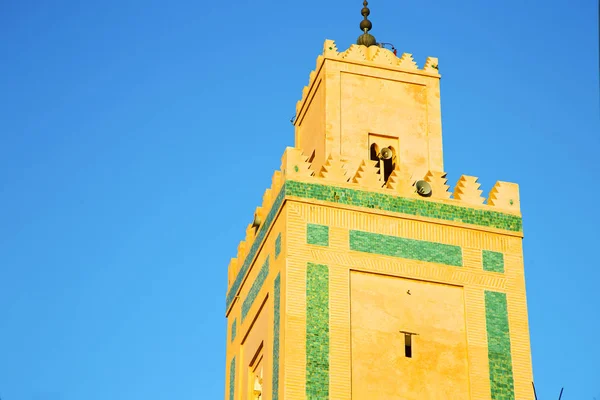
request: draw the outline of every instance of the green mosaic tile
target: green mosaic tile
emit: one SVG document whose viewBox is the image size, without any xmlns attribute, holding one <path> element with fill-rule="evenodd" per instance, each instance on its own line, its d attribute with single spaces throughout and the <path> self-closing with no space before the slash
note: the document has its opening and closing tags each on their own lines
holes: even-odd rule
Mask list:
<svg viewBox="0 0 600 400">
<path fill-rule="evenodd" d="M 273 205 L 263 223 L 260 227 L 253 243 L 228 293 L 226 299 L 226 309 L 229 309 L 236 295 L 239 290 L 244 279 L 251 266 L 253 261 L 265 238 L 267 233 L 277 214 L 285 198 L 285 186 L 284 184 L 279 193 L 274 201 Z"/>
<path fill-rule="evenodd" d="M 518 232 L 522 232 L 522 219 L 518 216 L 489 210 L 484 210 L 417 199 L 399 197 L 391 194 L 377 193 L 346 188 L 288 180 L 285 185 L 286 195 L 339 203 L 349 205 L 383 210 L 387 211 L 470 224 Z"/>
<path fill-rule="evenodd" d="M 503 253 L 485 250 L 482 251 L 483 268 L 484 270 L 493 272 L 497 272 L 504 273 L 504 258 Z"/>
<path fill-rule="evenodd" d="M 268 256 L 260 271 L 254 281 L 248 293 L 246 298 L 243 303 L 241 312 L 242 316 L 242 322 L 243 322 L 253 304 L 261 289 L 269 273 L 269 258 Z"/>
<path fill-rule="evenodd" d="M 274 282 L 274 313 L 273 346 L 273 363 L 272 386 L 272 400 L 279 400 L 279 362 L 280 340 L 280 285 L 281 283 L 280 274 L 278 274 Z"/>
<path fill-rule="evenodd" d="M 329 283 L 328 266 L 308 263 L 307 268 L 306 299 L 306 398 L 310 400 L 323 400 L 329 398 Z"/>
<path fill-rule="evenodd" d="M 235 339 L 237 331 L 237 319 L 234 319 L 234 320 L 231 327 L 231 341 L 233 342 Z"/>
<path fill-rule="evenodd" d="M 462 249 L 458 246 L 450 245 L 426 241 L 422 241 L 392 236 L 360 231 L 351 230 L 349 235 L 350 241 L 350 250 L 397 257 L 421 261 L 431 262 L 454 266 L 462 266 Z"/>
<path fill-rule="evenodd" d="M 486 326 L 487 332 L 489 368 L 492 400 L 515 400 L 512 364 L 511 348 L 506 294 L 504 293 L 489 291 L 485 291 Z"/>
<path fill-rule="evenodd" d="M 281 251 L 281 233 L 279 233 L 275 241 L 275 259 L 277 259 Z"/>
<path fill-rule="evenodd" d="M 310 244 L 324 246 L 329 246 L 329 227 L 324 225 L 308 224 L 307 227 L 307 243 Z"/>
<path fill-rule="evenodd" d="M 235 385 L 236 371 L 235 369 L 236 365 L 235 361 L 235 357 L 233 357 L 230 363 L 229 380 L 229 400 L 234 400 L 235 396 Z"/>
</svg>

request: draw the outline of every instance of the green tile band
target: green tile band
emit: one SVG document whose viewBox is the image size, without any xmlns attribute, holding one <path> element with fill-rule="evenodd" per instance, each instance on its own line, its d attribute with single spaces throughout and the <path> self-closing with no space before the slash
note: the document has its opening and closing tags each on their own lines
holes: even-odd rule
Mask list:
<svg viewBox="0 0 600 400">
<path fill-rule="evenodd" d="M 438 263 L 453 266 L 462 266 L 462 249 L 458 246 L 450 245 L 433 242 L 416 240 L 374 233 L 352 230 L 349 235 L 350 243 L 350 250 L 403 258 L 414 260 Z"/>
<path fill-rule="evenodd" d="M 275 241 L 275 259 L 277 259 L 281 251 L 281 233 L 279 233 Z"/>
<path fill-rule="evenodd" d="M 236 336 L 237 330 L 237 319 L 234 319 L 234 320 L 231 327 L 231 342 L 233 342 Z"/>
<path fill-rule="evenodd" d="M 401 197 L 394 195 L 318 184 L 287 180 L 285 185 L 286 195 L 332 202 L 348 205 L 378 209 L 387 211 L 419 216 L 482 226 L 518 232 L 522 232 L 522 219 L 518 216 L 490 210 L 483 210 L 431 201 Z"/>
<path fill-rule="evenodd" d="M 274 326 L 273 333 L 274 337 L 273 342 L 273 364 L 272 387 L 272 400 L 279 400 L 279 362 L 280 340 L 280 290 L 281 279 L 279 273 L 274 282 Z"/>
<path fill-rule="evenodd" d="M 229 309 L 246 276 L 263 241 L 281 206 L 285 197 L 285 185 L 283 185 L 263 223 L 260 227 L 253 243 L 227 295 L 226 300 L 226 310 Z"/>
<path fill-rule="evenodd" d="M 511 348 L 506 294 L 504 293 L 489 291 L 485 291 L 486 326 L 487 332 L 489 368 L 492 400 L 515 400 L 512 365 Z"/>
<path fill-rule="evenodd" d="M 307 268 L 306 299 L 306 398 L 310 400 L 324 400 L 329 398 L 329 283 L 328 266 L 308 263 Z"/>
<path fill-rule="evenodd" d="M 504 258 L 503 253 L 485 250 L 483 250 L 482 253 L 483 269 L 487 271 L 503 273 L 504 271 Z"/>
<path fill-rule="evenodd" d="M 311 224 L 307 224 L 307 243 L 310 244 L 324 246 L 329 246 L 329 227 L 324 225 Z"/>
<path fill-rule="evenodd" d="M 243 322 L 260 291 L 269 273 L 269 258 L 267 255 L 267 258 L 251 287 L 243 303 L 241 312 L 242 316 L 242 322 Z"/>
<path fill-rule="evenodd" d="M 229 380 L 229 400 L 234 400 L 235 396 L 235 366 L 236 368 L 235 361 L 235 357 L 233 357 L 230 363 Z"/>
</svg>

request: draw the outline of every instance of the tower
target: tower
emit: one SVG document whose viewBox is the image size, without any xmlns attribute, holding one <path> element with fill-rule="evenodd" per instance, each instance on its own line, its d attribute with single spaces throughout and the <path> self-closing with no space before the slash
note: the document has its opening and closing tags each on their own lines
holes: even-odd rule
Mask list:
<svg viewBox="0 0 600 400">
<path fill-rule="evenodd" d="M 443 169 L 438 61 L 430 57 L 420 69 L 409 54 L 397 55 L 379 45 L 371 34 L 368 5 L 365 0 L 358 43 L 340 53 L 332 40 L 327 40 L 295 110 L 295 147 L 285 149 L 280 170 L 275 172 L 234 259 L 229 264 L 226 309 L 228 325 L 225 400 L 356 399 L 360 400 L 427 399 L 533 399 L 531 363 L 522 250 L 522 227 L 517 184 L 498 181 L 485 199 L 475 177 L 462 176 L 451 193 Z"/>
</svg>

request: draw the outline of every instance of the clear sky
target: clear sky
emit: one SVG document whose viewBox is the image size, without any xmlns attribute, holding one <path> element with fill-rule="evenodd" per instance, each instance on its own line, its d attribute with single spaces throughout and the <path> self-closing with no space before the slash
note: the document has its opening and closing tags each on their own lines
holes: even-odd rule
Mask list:
<svg viewBox="0 0 600 400">
<path fill-rule="evenodd" d="M 221 399 L 224 392 L 226 325 L 224 310 L 228 266 L 286 148 L 294 143 L 290 119 L 325 39 L 334 39 L 342 51 L 357 39 L 362 1 L 158 1 L 154 0 L 54 1 L 0 0 L 0 397 L 5 400 Z M 526 274 L 534 374 L 540 400 L 556 399 L 562 385 L 565 400 L 600 400 L 600 288 L 598 187 L 600 134 L 597 2 L 591 0 L 421 1 L 371 1 L 373 33 L 380 41 L 393 43 L 402 52 L 411 52 L 421 67 L 428 55 L 440 58 L 445 166 L 452 188 L 461 174 L 479 176 L 485 196 L 497 179 L 521 184 Z"/>
</svg>

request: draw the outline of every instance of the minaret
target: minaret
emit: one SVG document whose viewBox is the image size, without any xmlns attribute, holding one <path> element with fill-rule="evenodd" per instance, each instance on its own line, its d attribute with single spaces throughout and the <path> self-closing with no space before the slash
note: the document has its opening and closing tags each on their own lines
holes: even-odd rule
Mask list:
<svg viewBox="0 0 600 400">
<path fill-rule="evenodd" d="M 462 176 L 451 191 L 443 167 L 438 60 L 430 57 L 420 69 L 408 52 L 398 56 L 378 44 L 370 32 L 369 11 L 366 0 L 362 10 L 361 37 L 345 51 L 339 51 L 334 42 L 328 39 L 296 107 L 295 146 L 287 148 L 260 205 L 249 219 L 245 238 L 229 265 L 226 310 L 228 325 L 225 400 L 367 399 L 372 400 L 507 399 L 534 400 L 522 247 L 523 238 L 518 185 L 498 181 L 485 199 L 476 177 Z"/>
</svg>

